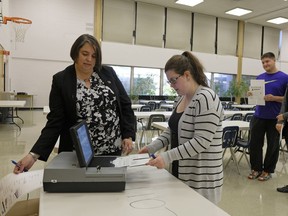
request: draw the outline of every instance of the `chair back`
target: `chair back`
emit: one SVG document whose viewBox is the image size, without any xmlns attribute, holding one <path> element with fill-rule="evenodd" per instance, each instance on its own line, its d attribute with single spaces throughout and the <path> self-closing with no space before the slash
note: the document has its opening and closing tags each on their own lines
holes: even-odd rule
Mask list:
<svg viewBox="0 0 288 216">
<path fill-rule="evenodd" d="M 149 111 L 147 112 L 151 111 L 151 107 L 147 105 L 145 105 L 140 108 L 140 112 L 144 112 L 147 111 L 145 112 Z"/>
<path fill-rule="evenodd" d="M 154 114 L 150 115 L 147 125 L 147 130 L 159 130 L 157 129 L 153 127 L 152 128 L 152 123 L 155 122 L 165 122 L 165 115 L 161 114 Z"/>
<path fill-rule="evenodd" d="M 237 140 L 239 131 L 239 127 L 237 126 L 230 126 L 223 128 L 222 143 L 222 148 L 226 148 L 235 147 Z"/>
<path fill-rule="evenodd" d="M 254 113 L 246 113 L 243 119 L 243 121 L 245 121 L 250 122 L 254 115 Z"/>
<path fill-rule="evenodd" d="M 225 101 L 221 101 L 222 106 L 225 111 L 227 108 L 227 103 Z"/>
<path fill-rule="evenodd" d="M 231 120 L 242 120 L 243 117 L 241 113 L 236 113 L 232 115 Z"/>
<path fill-rule="evenodd" d="M 151 108 L 151 111 L 155 110 L 157 105 L 155 101 L 149 101 L 148 104 Z"/>
<path fill-rule="evenodd" d="M 233 101 L 229 101 L 226 105 L 226 109 L 228 110 L 232 110 L 233 107 L 231 106 L 235 103 Z"/>
</svg>

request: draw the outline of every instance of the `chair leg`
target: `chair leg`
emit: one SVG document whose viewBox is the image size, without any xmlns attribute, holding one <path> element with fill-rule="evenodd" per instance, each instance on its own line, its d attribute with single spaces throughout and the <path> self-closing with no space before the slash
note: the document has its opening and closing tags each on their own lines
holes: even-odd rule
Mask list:
<svg viewBox="0 0 288 216">
<path fill-rule="evenodd" d="M 227 167 L 230 162 L 230 160 L 233 160 L 236 165 L 238 173 L 240 176 L 240 171 L 237 159 L 236 158 L 234 151 L 234 149 L 230 148 L 229 147 L 231 155 L 229 159 L 228 160 L 228 161 L 224 167 L 224 169 Z"/>
<path fill-rule="evenodd" d="M 281 140 L 281 137 L 279 143 L 280 147 L 279 151 L 283 153 L 284 162 L 288 161 L 287 160 L 287 158 L 285 156 L 285 152 L 287 152 L 287 150 L 286 151 L 285 148 L 286 145 L 286 149 L 288 149 L 286 142 L 284 143 L 284 147 L 282 143 L 283 137 Z"/>
<path fill-rule="evenodd" d="M 225 148 L 222 154 L 222 158 L 224 158 L 225 153 L 227 149 L 228 148 Z"/>
<path fill-rule="evenodd" d="M 138 148 L 141 149 L 142 147 L 142 142 L 144 133 L 144 129 L 142 129 L 141 136 L 139 141 Z"/>
</svg>

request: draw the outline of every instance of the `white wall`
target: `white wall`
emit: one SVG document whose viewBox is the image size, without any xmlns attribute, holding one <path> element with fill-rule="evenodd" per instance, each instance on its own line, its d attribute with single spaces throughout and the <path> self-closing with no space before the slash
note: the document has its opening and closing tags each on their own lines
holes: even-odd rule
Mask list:
<svg viewBox="0 0 288 216">
<path fill-rule="evenodd" d="M 288 30 L 284 30 L 283 32 L 282 30 L 282 45 L 281 43 L 282 48 L 280 54 L 280 59 L 279 59 L 280 61 L 288 63 Z M 288 71 L 287 69 L 286 71 Z"/>
<path fill-rule="evenodd" d="M 64 69 L 68 65 L 72 63 L 70 56 L 70 49 L 72 44 L 78 36 L 84 33 L 93 34 L 94 16 L 94 0 L 27 0 L 9 0 L 9 14 L 5 16 L 17 16 L 26 18 L 32 20 L 32 24 L 26 33 L 24 44 L 20 42 L 15 42 L 14 33 L 12 23 L 5 25 L 3 29 L 1 25 L 1 36 L 3 30 L 5 34 L 4 39 L 0 38 L 0 44 L 7 40 L 8 36 L 11 54 L 8 60 L 9 64 L 8 68 L 7 91 L 21 91 L 36 95 L 34 102 L 34 107 L 40 107 L 48 104 L 48 97 L 51 86 L 52 75 L 59 71 Z"/>
</svg>

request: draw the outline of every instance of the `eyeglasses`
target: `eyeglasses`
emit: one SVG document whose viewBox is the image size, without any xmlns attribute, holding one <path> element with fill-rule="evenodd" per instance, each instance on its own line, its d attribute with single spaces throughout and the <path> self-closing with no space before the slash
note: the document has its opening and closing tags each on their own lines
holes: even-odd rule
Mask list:
<svg viewBox="0 0 288 216">
<path fill-rule="evenodd" d="M 177 82 L 178 78 L 182 76 L 183 75 L 179 75 L 179 76 L 172 78 L 166 82 L 169 84 L 175 84 Z"/>
</svg>

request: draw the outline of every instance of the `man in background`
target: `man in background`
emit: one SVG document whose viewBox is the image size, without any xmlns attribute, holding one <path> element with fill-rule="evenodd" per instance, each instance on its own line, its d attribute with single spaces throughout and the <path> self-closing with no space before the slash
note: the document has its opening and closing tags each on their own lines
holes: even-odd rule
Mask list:
<svg viewBox="0 0 288 216">
<path fill-rule="evenodd" d="M 261 56 L 262 65 L 265 71 L 256 78 L 259 80 L 265 80 L 265 94 L 264 98 L 265 102 L 265 106 L 257 105 L 253 119 L 251 121 L 251 131 L 250 154 L 251 172 L 248 177 L 250 179 L 257 179 L 260 181 L 265 181 L 269 180 L 274 172 L 278 160 L 279 152 L 279 134 L 275 127 L 277 121 L 276 117 L 280 111 L 281 105 L 288 81 L 288 75 L 283 72 L 278 70 L 276 66 L 276 61 L 275 56 L 272 52 L 268 52 Z M 266 134 L 267 146 L 265 157 L 263 162 L 263 148 L 265 137 Z"/>
</svg>

